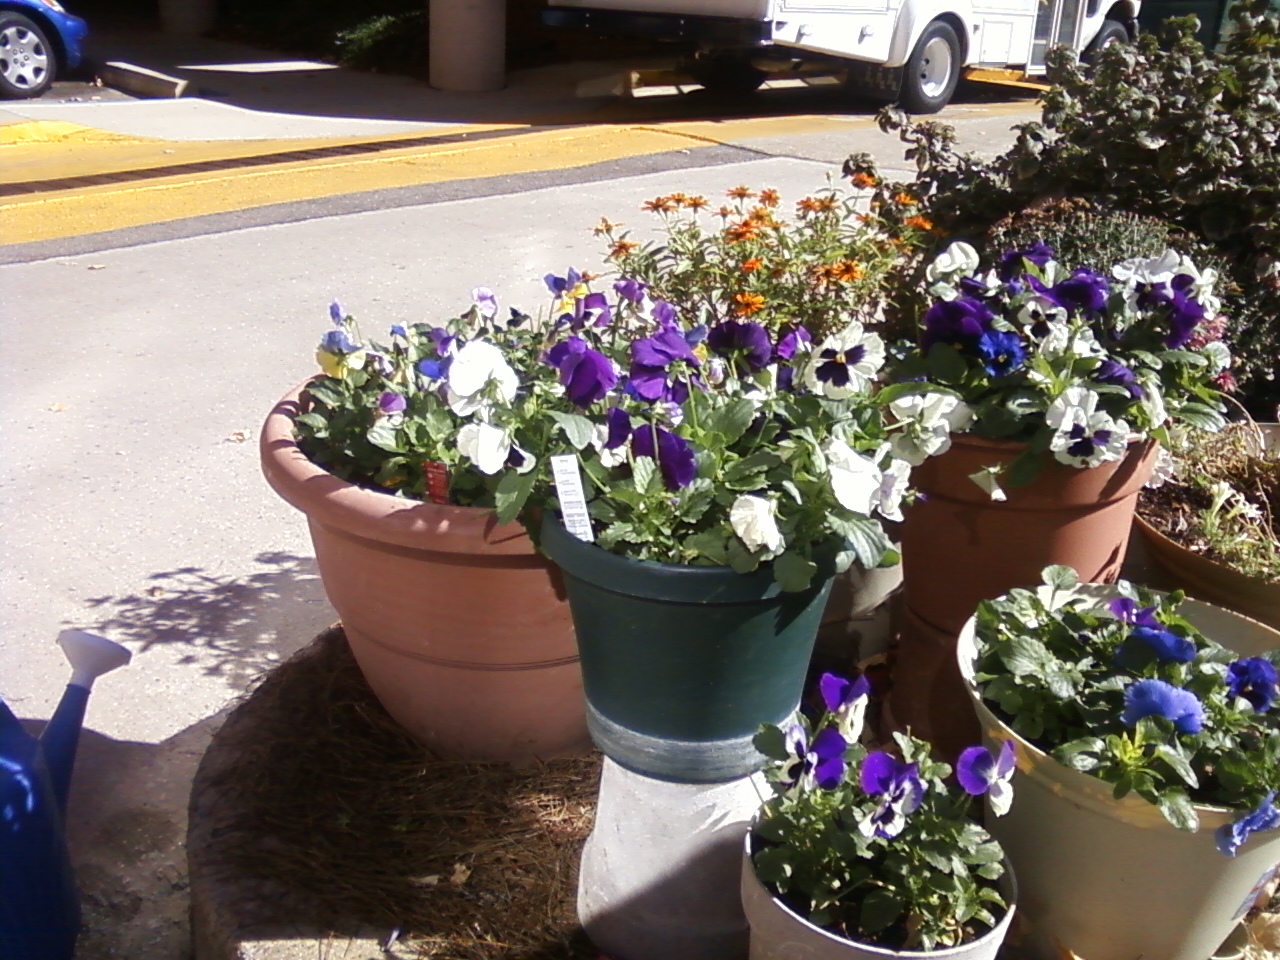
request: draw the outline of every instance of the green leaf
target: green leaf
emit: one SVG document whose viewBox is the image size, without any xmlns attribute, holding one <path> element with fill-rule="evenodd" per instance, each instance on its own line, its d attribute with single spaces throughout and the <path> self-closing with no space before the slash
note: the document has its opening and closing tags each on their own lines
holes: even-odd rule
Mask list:
<svg viewBox="0 0 1280 960">
<path fill-rule="evenodd" d="M 968 364 L 965 358 L 953 347 L 945 343 L 938 342 L 933 344 L 925 358 L 931 379 L 955 383 L 963 380 L 968 370 Z"/>
<path fill-rule="evenodd" d="M 594 424 L 587 418 L 577 414 L 558 412 L 560 411 L 549 411 L 550 415 L 558 424 L 571 444 L 577 450 L 583 450 L 592 440 L 594 433 Z"/>
<path fill-rule="evenodd" d="M 863 898 L 859 915 L 859 926 L 865 933 L 875 933 L 888 927 L 896 921 L 903 912 L 904 906 L 900 898 L 893 892 L 881 887 L 877 887 L 868 892 Z"/>
<path fill-rule="evenodd" d="M 839 517 L 832 514 L 828 519 L 833 531 L 844 537 L 863 568 L 869 570 L 877 567 L 885 553 L 892 548 L 879 523 L 868 518 L 854 517 Z"/>
<path fill-rule="evenodd" d="M 500 479 L 495 490 L 495 511 L 499 523 L 508 523 L 514 520 L 527 501 L 535 485 L 536 472 L 532 470 L 522 474 L 510 469 Z"/>
<path fill-rule="evenodd" d="M 633 466 L 633 484 L 637 492 L 641 494 L 646 494 L 657 491 L 657 486 L 660 482 L 659 468 L 655 461 L 648 457 L 640 456 L 635 458 Z"/>
<path fill-rule="evenodd" d="M 726 444 L 731 444 L 740 438 L 755 419 L 755 405 L 752 401 L 739 397 L 716 410 L 703 425 L 704 429 L 724 437 Z"/>
<path fill-rule="evenodd" d="M 783 590 L 789 592 L 798 592 L 808 589 L 817 570 L 816 563 L 789 551 L 783 553 L 773 561 L 775 578 Z"/>
<path fill-rule="evenodd" d="M 1155 749 L 1155 754 L 1167 763 L 1174 772 L 1178 776 L 1190 787 L 1194 788 L 1198 787 L 1198 778 L 1187 759 L 1180 750 L 1168 744 L 1158 744 Z"/>
<path fill-rule="evenodd" d="M 787 759 L 789 755 L 785 740 L 785 736 L 779 727 L 770 724 L 762 726 L 752 739 L 753 745 L 758 752 L 771 759 L 782 761 Z"/>
<path fill-rule="evenodd" d="M 403 453 L 404 449 L 400 440 L 398 427 L 385 418 L 378 420 L 366 435 L 370 443 L 383 450 L 395 453 Z"/>
<path fill-rule="evenodd" d="M 300 425 L 306 427 L 314 437 L 321 438 L 327 436 L 328 432 L 328 421 L 318 413 L 312 412 L 297 415 L 294 421 L 296 425 Z"/>
<path fill-rule="evenodd" d="M 1217 432 L 1225 426 L 1225 420 L 1221 413 L 1203 404 L 1188 402 L 1179 406 L 1176 411 L 1176 417 L 1196 428 L 1212 432 Z"/>
<path fill-rule="evenodd" d="M 1043 673 L 1047 663 L 1052 659 L 1045 645 L 1036 638 L 1024 636 L 1014 636 L 999 649 L 999 656 L 1012 675 L 1019 676 Z"/>
<path fill-rule="evenodd" d="M 1069 742 L 1062 745 L 1052 751 L 1053 757 L 1066 766 L 1084 772 L 1089 772 L 1098 766 L 1099 760 L 1096 755 L 1103 751 L 1105 744 L 1101 739 L 1096 737 L 1084 737 Z"/>
<path fill-rule="evenodd" d="M 1177 787 L 1167 789 L 1159 795 L 1158 806 L 1161 812 L 1170 823 L 1179 829 L 1189 831 L 1194 831 L 1198 829 L 1199 821 L 1193 805 L 1189 797 L 1185 791 Z"/>
<path fill-rule="evenodd" d="M 708 530 L 689 536 L 683 541 L 683 545 L 686 550 L 697 554 L 719 565 L 726 565 L 728 561 L 727 537 L 718 530 Z"/>
<path fill-rule="evenodd" d="M 744 574 L 752 572 L 758 568 L 760 561 L 758 556 L 750 552 L 736 536 L 727 540 L 727 557 L 729 564 L 737 573 Z"/>
</svg>

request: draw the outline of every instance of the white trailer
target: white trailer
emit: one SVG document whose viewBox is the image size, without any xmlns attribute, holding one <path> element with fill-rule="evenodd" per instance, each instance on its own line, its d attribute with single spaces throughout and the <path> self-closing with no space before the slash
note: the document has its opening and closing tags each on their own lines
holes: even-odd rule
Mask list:
<svg viewBox="0 0 1280 960">
<path fill-rule="evenodd" d="M 769 74 L 769 66 L 784 58 L 796 63 L 817 60 L 840 61 L 856 88 L 896 100 L 911 113 L 932 113 L 946 106 L 964 69 L 1009 69 L 1032 78 L 1045 73 L 1045 55 L 1052 45 L 1066 45 L 1087 56 L 1106 45 L 1135 37 L 1140 0 L 554 0 L 543 16 L 550 25 L 585 28 L 605 34 L 647 36 L 679 41 L 697 50 L 689 66 L 695 78 L 709 88 L 735 93 L 755 89 Z"/>
</svg>

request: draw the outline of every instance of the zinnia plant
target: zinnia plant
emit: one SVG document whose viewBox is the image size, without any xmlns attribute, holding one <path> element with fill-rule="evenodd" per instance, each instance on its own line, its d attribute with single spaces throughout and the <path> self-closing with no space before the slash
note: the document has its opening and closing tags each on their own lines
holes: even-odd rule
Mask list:
<svg viewBox="0 0 1280 960">
<path fill-rule="evenodd" d="M 1124 260 L 1105 274 L 1086 268 L 1070 269 L 1054 261 L 1054 251 L 1043 244 L 1005 253 L 995 265 L 983 271 L 976 251 L 959 241 L 948 247 L 927 269 L 933 301 L 922 316 L 919 342 L 901 351 L 889 397 L 900 401 L 893 412 L 908 425 L 896 453 L 914 464 L 947 446 L 939 438 L 949 429 L 1026 444 L 1026 450 L 1008 467 L 1006 481 L 1015 486 L 1032 480 L 1048 457 L 1080 469 L 1123 458 L 1132 442 L 1149 436 L 1168 444 L 1167 426 L 1178 423 L 1214 431 L 1224 424 L 1220 389 L 1232 359 L 1221 339 L 1224 324 L 1213 291 L 1215 276 L 1170 249 L 1155 258 Z M 973 477 L 997 498 L 1004 496 L 995 472 Z M 945 416 L 936 409 L 949 403 Z"/>
<path fill-rule="evenodd" d="M 1132 792 L 1157 806 L 1169 822 L 1186 831 L 1199 827 L 1195 804 L 1221 806 L 1240 813 L 1235 823 L 1221 829 L 1216 839 L 1221 852 L 1231 856 L 1252 832 L 1280 828 L 1280 814 L 1274 804 L 1280 785 L 1280 693 L 1276 690 L 1280 650 L 1241 658 L 1205 636 L 1178 613 L 1182 593 L 1165 595 L 1122 581 L 1115 586 L 1118 595 L 1106 602 L 1079 595 L 1075 572 L 1068 567 L 1048 567 L 1040 593 L 1016 588 L 1003 598 L 981 603 L 976 614 L 977 679 L 985 699 L 1014 731 L 1067 766 L 1113 784 L 1117 799 Z"/>
<path fill-rule="evenodd" d="M 861 742 L 868 684 L 824 673 L 819 684 L 825 710 L 813 725 L 803 718 L 785 727 L 765 726 L 755 740 L 757 748 L 774 762 L 765 769 L 775 793 L 763 806 L 753 832 L 753 860 L 758 878 L 797 913 L 839 937 L 901 949 L 926 950 L 965 943 L 991 930 L 1008 907 L 996 884 L 1004 873 L 1003 853 L 998 843 L 968 815 L 972 799 L 985 795 L 993 814 L 1004 815 L 1012 802 L 1013 752 L 1009 743 L 994 754 L 982 745 L 964 750 L 954 769 L 931 758 L 927 742 L 895 733 L 895 751 L 868 750 Z"/>
</svg>

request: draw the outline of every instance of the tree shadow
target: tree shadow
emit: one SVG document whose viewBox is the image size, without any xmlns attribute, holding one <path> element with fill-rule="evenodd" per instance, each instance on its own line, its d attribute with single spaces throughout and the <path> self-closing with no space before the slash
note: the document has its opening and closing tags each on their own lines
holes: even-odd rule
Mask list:
<svg viewBox="0 0 1280 960">
<path fill-rule="evenodd" d="M 277 664 L 337 619 L 325 596 L 314 559 L 278 550 L 256 554 L 253 561 L 266 569 L 237 577 L 191 566 L 151 574 L 146 587 L 134 594 L 88 598 L 89 613 L 78 626 L 102 633 L 143 653 L 163 645 L 188 648 L 177 663 L 198 667 L 205 675 L 220 677 L 239 688 Z"/>
</svg>

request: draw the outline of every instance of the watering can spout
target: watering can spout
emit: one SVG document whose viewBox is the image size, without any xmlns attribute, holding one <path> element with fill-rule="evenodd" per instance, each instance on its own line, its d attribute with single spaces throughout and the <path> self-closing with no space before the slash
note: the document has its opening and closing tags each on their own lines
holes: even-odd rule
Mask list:
<svg viewBox="0 0 1280 960">
<path fill-rule="evenodd" d="M 60 632 L 57 641 L 74 670 L 69 683 L 90 690 L 97 677 L 127 664 L 131 659 L 131 652 L 121 645 L 98 635 L 76 629 L 70 629 Z"/>
</svg>

